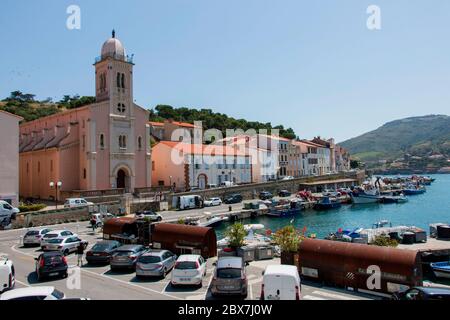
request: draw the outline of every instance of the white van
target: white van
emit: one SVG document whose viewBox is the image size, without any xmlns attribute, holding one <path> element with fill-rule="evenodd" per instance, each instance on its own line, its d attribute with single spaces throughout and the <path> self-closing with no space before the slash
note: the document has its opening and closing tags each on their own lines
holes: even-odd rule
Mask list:
<svg viewBox="0 0 450 320">
<path fill-rule="evenodd" d="M 70 208 L 79 207 L 90 206 L 94 205 L 94 203 L 86 201 L 85 199 L 81 198 L 67 198 L 64 204 L 64 208 Z"/>
<path fill-rule="evenodd" d="M 222 182 L 221 182 L 219 186 L 223 188 L 230 187 L 234 186 L 235 185 L 234 182 L 230 181 L 224 181 Z"/>
<path fill-rule="evenodd" d="M 202 197 L 198 195 L 187 195 L 189 196 L 184 196 L 174 197 L 173 200 L 173 207 L 174 207 L 180 210 L 190 209 L 203 208 L 204 206 L 204 202 Z"/>
<path fill-rule="evenodd" d="M 13 262 L 6 257 L 4 257 L 0 256 L 0 293 L 1 293 L 7 290 L 13 289 L 15 285 L 15 271 L 14 267 Z"/>
<path fill-rule="evenodd" d="M 300 300 L 301 290 L 301 283 L 299 274 L 296 266 L 286 265 L 268 265 L 263 273 L 263 281 L 261 289 L 261 300 Z"/>
<path fill-rule="evenodd" d="M 10 224 L 11 220 L 15 220 L 16 216 L 16 214 L 20 212 L 20 210 L 19 209 L 14 207 L 7 202 L 3 200 L 0 200 L 0 226 L 6 226 Z"/>
</svg>

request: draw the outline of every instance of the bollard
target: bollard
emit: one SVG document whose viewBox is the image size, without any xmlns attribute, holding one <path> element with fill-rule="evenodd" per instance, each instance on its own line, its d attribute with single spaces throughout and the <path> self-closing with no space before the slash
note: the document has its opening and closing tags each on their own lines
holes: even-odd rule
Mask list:
<svg viewBox="0 0 450 320">
<path fill-rule="evenodd" d="M 229 209 L 230 213 L 232 210 L 232 206 L 230 204 Z"/>
</svg>

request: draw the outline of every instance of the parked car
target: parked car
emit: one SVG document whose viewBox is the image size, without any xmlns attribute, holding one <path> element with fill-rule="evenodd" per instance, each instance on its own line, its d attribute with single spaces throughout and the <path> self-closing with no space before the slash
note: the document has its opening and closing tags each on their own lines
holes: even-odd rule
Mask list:
<svg viewBox="0 0 450 320">
<path fill-rule="evenodd" d="M 291 196 L 291 192 L 290 192 L 287 190 L 280 190 L 278 194 L 279 197 L 287 197 Z"/>
<path fill-rule="evenodd" d="M 13 262 L 6 257 L 1 257 L 0 255 L 0 293 L 4 292 L 4 291 L 13 289 L 15 285 L 15 270 Z"/>
<path fill-rule="evenodd" d="M 288 180 L 292 180 L 295 178 L 292 176 L 286 176 L 281 179 L 282 180 L 284 181 Z"/>
<path fill-rule="evenodd" d="M 216 184 L 207 184 L 206 188 L 209 189 L 219 188 L 218 187 L 218 185 Z"/>
<path fill-rule="evenodd" d="M 15 220 L 16 218 L 16 214 L 20 212 L 20 210 L 19 209 L 14 207 L 7 202 L 3 200 L 0 200 L 0 226 L 6 226 L 10 224 L 11 220 Z"/>
<path fill-rule="evenodd" d="M 450 289 L 446 288 L 438 287 L 415 287 L 402 291 L 394 293 L 391 298 L 393 300 L 431 300 L 450 301 Z"/>
<path fill-rule="evenodd" d="M 53 251 L 51 252 L 45 252 L 39 255 L 39 257 L 34 259 L 36 260 L 35 270 L 39 281 L 46 277 L 50 277 L 59 276 L 65 278 L 69 274 L 67 273 L 68 267 L 67 260 L 65 256 L 61 252 L 57 251 Z"/>
<path fill-rule="evenodd" d="M 77 236 L 77 235 L 68 230 L 54 230 L 56 231 L 51 231 L 47 233 L 41 238 L 41 242 L 40 245 L 42 250 L 45 250 L 46 245 L 47 245 L 49 240 L 57 238 L 65 238 L 73 236 Z"/>
<path fill-rule="evenodd" d="M 117 269 L 122 268 L 134 269 L 136 264 L 137 259 L 144 253 L 146 252 L 146 248 L 142 245 L 123 245 L 115 250 L 112 254 L 110 262 L 110 267 L 112 271 Z"/>
<path fill-rule="evenodd" d="M 331 189 L 324 189 L 322 192 L 322 193 L 324 196 L 337 197 L 341 196 L 341 193 Z"/>
<path fill-rule="evenodd" d="M 41 240 L 43 236 L 52 231 L 52 229 L 48 228 L 42 228 L 38 229 L 35 229 L 27 231 L 23 238 L 23 246 L 37 245 L 41 245 Z"/>
<path fill-rule="evenodd" d="M 273 197 L 272 193 L 265 191 L 263 191 L 259 193 L 259 198 L 262 200 L 269 200 L 273 198 Z"/>
<path fill-rule="evenodd" d="M 91 221 L 94 221 L 96 226 L 99 227 L 103 226 L 103 225 L 105 221 L 114 217 L 114 215 L 110 213 L 95 213 L 91 214 Z"/>
<path fill-rule="evenodd" d="M 93 205 L 95 203 L 86 201 L 84 198 L 67 198 L 64 204 L 64 208 L 68 208 L 81 207 Z"/>
<path fill-rule="evenodd" d="M 263 282 L 261 286 L 261 300 L 300 300 L 301 290 L 301 286 L 300 277 L 296 266 L 286 265 L 268 265 L 263 274 Z"/>
<path fill-rule="evenodd" d="M 169 271 L 173 268 L 176 262 L 177 258 L 175 254 L 170 251 L 166 250 L 152 250 L 143 254 L 137 259 L 136 268 L 136 277 L 151 276 L 158 276 L 165 277 Z"/>
<path fill-rule="evenodd" d="M 120 242 L 113 240 L 102 240 L 104 241 L 97 242 L 90 250 L 86 252 L 86 259 L 89 264 L 102 263 L 109 263 L 113 252 L 122 245 Z"/>
<path fill-rule="evenodd" d="M 144 210 L 146 211 L 139 211 L 135 213 L 135 218 L 140 219 L 148 219 L 151 221 L 158 221 L 158 222 L 162 220 L 162 216 L 161 215 L 149 210 Z"/>
<path fill-rule="evenodd" d="M 56 300 L 60 300 L 65 299 L 64 293 L 56 289 L 52 286 L 33 286 L 35 287 L 30 287 L 15 289 L 5 293 L 0 296 L 0 300 Z"/>
<path fill-rule="evenodd" d="M 222 205 L 222 200 L 220 198 L 216 197 L 212 198 L 210 198 L 204 201 L 204 205 L 205 207 L 207 206 L 211 207 L 212 206 L 218 206 Z"/>
<path fill-rule="evenodd" d="M 73 252 L 76 252 L 80 244 L 82 244 L 85 250 L 86 249 L 88 245 L 88 241 L 82 240 L 77 236 L 69 236 L 71 237 L 61 238 L 55 238 L 48 240 L 46 244 L 43 248 L 44 251 L 58 251 L 62 253 L 66 256 Z"/>
<path fill-rule="evenodd" d="M 231 187 L 235 185 L 235 183 L 231 181 L 224 181 L 220 183 L 219 186 L 220 187 Z"/>
<path fill-rule="evenodd" d="M 233 195 L 226 196 L 224 199 L 224 203 L 229 204 L 239 203 L 242 202 L 243 198 L 242 195 L 238 194 L 231 194 Z"/>
<path fill-rule="evenodd" d="M 180 285 L 193 285 L 202 286 L 203 282 L 203 278 L 206 274 L 206 262 L 202 256 L 198 255 L 191 254 L 189 255 L 180 255 L 172 271 L 171 276 L 171 285 L 175 286 Z"/>
<path fill-rule="evenodd" d="M 226 295 L 239 295 L 246 299 L 248 284 L 246 273 L 246 265 L 241 257 L 219 257 L 218 261 L 215 264 L 216 267 L 210 288 L 213 296 Z"/>
</svg>

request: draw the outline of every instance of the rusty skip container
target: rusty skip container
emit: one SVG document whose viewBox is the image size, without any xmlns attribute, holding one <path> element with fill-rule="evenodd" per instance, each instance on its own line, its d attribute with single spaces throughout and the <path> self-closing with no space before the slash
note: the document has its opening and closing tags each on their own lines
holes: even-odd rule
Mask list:
<svg viewBox="0 0 450 320">
<path fill-rule="evenodd" d="M 339 286 L 388 294 L 414 286 L 419 286 L 423 285 L 422 278 L 421 257 L 417 251 L 399 249 L 361 244 L 349 243 L 326 240 L 305 239 L 299 246 L 299 271 L 304 277 Z"/>
<path fill-rule="evenodd" d="M 105 221 L 103 228 L 103 239 L 111 239 L 111 235 L 124 234 L 130 234 L 137 235 L 137 223 L 135 218 L 127 217 L 122 217 L 118 218 L 112 218 Z"/>
<path fill-rule="evenodd" d="M 152 225 L 151 232 L 151 240 L 153 247 L 159 249 L 159 248 L 169 250 L 179 255 L 182 254 L 199 254 L 206 258 L 217 256 L 217 240 L 214 228 L 187 225 L 168 223 L 158 223 Z"/>
</svg>

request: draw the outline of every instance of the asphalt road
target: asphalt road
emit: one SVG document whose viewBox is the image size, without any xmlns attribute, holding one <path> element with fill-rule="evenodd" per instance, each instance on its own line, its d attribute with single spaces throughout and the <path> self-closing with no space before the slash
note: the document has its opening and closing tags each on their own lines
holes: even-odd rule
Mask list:
<svg viewBox="0 0 450 320">
<path fill-rule="evenodd" d="M 69 279 L 54 279 L 38 282 L 34 271 L 35 265 L 34 258 L 40 254 L 40 248 L 24 248 L 21 244 L 21 236 L 25 235 L 26 229 L 20 230 L 12 230 L 0 231 L 0 254 L 7 255 L 9 259 L 13 261 L 16 271 L 16 288 L 34 286 L 51 285 L 65 293 L 67 297 L 76 297 L 89 298 L 93 300 L 203 300 L 213 299 L 208 288 L 212 278 L 214 258 L 208 260 L 207 274 L 204 280 L 202 288 L 187 287 L 183 288 L 174 288 L 169 284 L 170 274 L 164 279 L 137 280 L 134 272 L 111 272 L 109 266 L 94 266 L 84 265 L 80 268 L 76 267 L 77 258 L 74 254 L 68 255 L 69 269 Z M 363 300 L 374 298 L 342 290 L 322 287 L 303 283 L 302 288 L 302 299 L 307 300 Z M 259 298 L 262 279 L 262 272 L 266 265 L 279 263 L 279 259 L 252 262 L 247 268 L 247 275 L 250 290 L 247 299 L 254 300 Z M 102 238 L 99 230 L 95 235 L 85 222 L 56 225 L 51 228 L 55 229 L 67 229 L 77 233 L 83 239 L 89 242 L 89 248 Z M 79 274 L 79 277 L 74 277 L 73 274 Z"/>
</svg>

